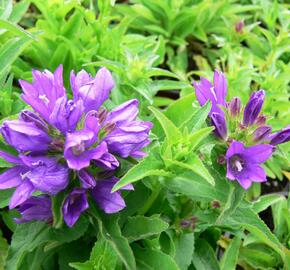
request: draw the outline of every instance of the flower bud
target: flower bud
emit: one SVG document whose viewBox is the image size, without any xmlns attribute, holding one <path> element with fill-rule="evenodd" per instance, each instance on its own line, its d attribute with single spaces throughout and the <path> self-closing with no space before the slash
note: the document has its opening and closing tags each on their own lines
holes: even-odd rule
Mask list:
<svg viewBox="0 0 290 270">
<path fill-rule="evenodd" d="M 235 28 L 236 32 L 241 33 L 244 27 L 244 21 L 242 20 L 240 21 L 235 24 Z"/>
<path fill-rule="evenodd" d="M 267 140 L 268 138 L 269 140 L 269 136 L 272 130 L 271 126 L 261 126 L 257 128 L 253 133 L 253 138 L 254 142 L 262 142 Z"/>
<path fill-rule="evenodd" d="M 287 127 L 278 132 L 271 135 L 271 139 L 270 144 L 272 145 L 276 145 L 284 143 L 289 141 L 290 139 L 290 125 L 287 126 Z"/>
<path fill-rule="evenodd" d="M 253 125 L 256 120 L 262 108 L 265 96 L 265 92 L 264 90 L 260 90 L 258 91 L 253 93 L 250 98 L 244 110 L 243 125 L 248 126 Z"/>
<path fill-rule="evenodd" d="M 220 113 L 214 113 L 211 115 L 211 119 L 214 126 L 215 126 L 215 130 L 214 131 L 217 136 L 224 140 L 226 140 L 227 136 L 227 130 L 226 121 L 224 115 Z"/>
<path fill-rule="evenodd" d="M 261 126 L 266 124 L 266 120 L 267 120 L 265 115 L 259 115 L 256 120 L 255 124 L 259 126 Z"/>
<path fill-rule="evenodd" d="M 235 116 L 239 116 L 241 109 L 241 101 L 239 97 L 234 97 L 230 102 L 228 106 L 228 109 L 230 116 L 235 117 Z"/>
</svg>

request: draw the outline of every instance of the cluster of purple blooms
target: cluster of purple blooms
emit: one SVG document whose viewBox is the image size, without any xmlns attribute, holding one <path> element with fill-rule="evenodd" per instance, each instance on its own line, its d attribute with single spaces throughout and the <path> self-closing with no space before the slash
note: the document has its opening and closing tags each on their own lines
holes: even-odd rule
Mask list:
<svg viewBox="0 0 290 270">
<path fill-rule="evenodd" d="M 265 99 L 265 91 L 261 90 L 253 92 L 249 100 L 243 109 L 241 105 L 241 101 L 238 97 L 234 97 L 229 103 L 226 102 L 227 90 L 227 81 L 223 73 L 215 71 L 213 84 L 205 78 L 201 77 L 199 82 L 194 82 L 197 100 L 201 106 L 204 106 L 209 100 L 212 104 L 209 116 L 214 127 L 216 136 L 225 141 L 228 147 L 226 154 L 227 168 L 227 178 L 230 180 L 237 180 L 240 185 L 245 189 L 249 188 L 253 182 L 264 182 L 267 180 L 265 170 L 260 166 L 272 155 L 276 145 L 286 142 L 290 140 L 290 125 L 276 133 L 272 133 L 272 127 L 266 124 L 266 116 L 261 114 L 261 110 Z"/>
<path fill-rule="evenodd" d="M 111 192 L 112 188 L 119 179 L 114 176 L 114 172 L 119 166 L 119 161 L 116 157 L 125 158 L 129 157 L 140 158 L 146 154 L 140 150 L 149 144 L 148 134 L 152 127 L 151 123 L 136 120 L 138 113 L 138 101 L 134 99 L 126 102 L 109 112 L 103 105 L 114 86 L 114 81 L 109 71 L 105 68 L 101 68 L 94 78 L 84 70 L 76 74 L 72 71 L 70 77 L 70 83 L 74 98 L 69 99 L 63 84 L 62 71 L 61 64 L 53 74 L 47 70 L 43 72 L 33 70 L 33 83 L 19 81 L 23 91 L 22 98 L 35 111 L 25 110 L 19 114 L 19 119 L 2 122 L 1 133 L 5 141 L 17 151 L 18 155 L 13 155 L 0 150 L 0 156 L 13 166 L 0 175 L 0 189 L 16 188 L 9 204 L 10 209 L 17 208 L 22 216 L 15 220 L 19 223 L 34 220 L 52 221 L 51 198 L 62 191 L 66 194 L 62 206 L 62 211 L 64 220 L 68 226 L 72 227 L 81 215 L 89 206 L 88 199 L 89 195 L 94 199 L 97 205 L 107 213 L 115 213 L 126 207 L 120 191 Z M 132 190 L 134 186 L 128 185 L 122 189 Z M 40 192 L 41 196 L 33 196 L 36 191 Z"/>
</svg>

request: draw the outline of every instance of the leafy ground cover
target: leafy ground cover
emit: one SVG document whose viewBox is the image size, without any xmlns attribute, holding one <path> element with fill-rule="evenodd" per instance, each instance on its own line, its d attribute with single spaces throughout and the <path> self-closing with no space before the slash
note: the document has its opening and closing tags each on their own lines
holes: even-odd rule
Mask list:
<svg viewBox="0 0 290 270">
<path fill-rule="evenodd" d="M 212 270 L 251 269 L 290 269 L 290 203 L 289 199 L 290 159 L 289 128 L 290 110 L 289 101 L 290 43 L 289 34 L 290 14 L 288 1 L 252 0 L 147 0 L 116 1 L 102 0 L 66 1 L 23 0 L 19 1 L 3 0 L 0 4 L 0 110 L 1 124 L 0 157 L 0 222 L 1 226 L 0 247 L 0 269 L 17 270 L 61 269 L 94 270 L 135 269 Z"/>
</svg>

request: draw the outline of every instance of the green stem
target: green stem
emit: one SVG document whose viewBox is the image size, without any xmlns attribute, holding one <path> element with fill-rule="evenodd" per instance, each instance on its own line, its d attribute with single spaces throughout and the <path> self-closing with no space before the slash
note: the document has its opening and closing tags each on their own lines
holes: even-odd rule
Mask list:
<svg viewBox="0 0 290 270">
<path fill-rule="evenodd" d="M 148 199 L 144 205 L 138 212 L 139 215 L 145 215 L 151 207 L 157 198 L 161 190 L 161 186 L 158 182 L 158 185 L 156 185 L 154 190 L 152 192 Z"/>
</svg>

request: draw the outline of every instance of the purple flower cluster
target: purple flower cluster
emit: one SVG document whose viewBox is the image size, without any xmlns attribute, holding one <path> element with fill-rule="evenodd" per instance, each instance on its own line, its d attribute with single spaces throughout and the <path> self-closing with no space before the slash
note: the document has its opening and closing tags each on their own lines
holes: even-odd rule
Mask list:
<svg viewBox="0 0 290 270">
<path fill-rule="evenodd" d="M 223 73 L 216 71 L 214 73 L 214 81 L 213 85 L 206 79 L 201 77 L 199 83 L 194 82 L 194 86 L 196 91 L 196 96 L 200 105 L 203 106 L 209 101 L 211 102 L 211 109 L 209 116 L 214 127 L 216 136 L 226 142 L 229 147 L 226 154 L 227 164 L 227 178 L 231 180 L 237 180 L 244 189 L 248 189 L 253 182 L 263 182 L 267 181 L 265 171 L 261 166 L 272 154 L 276 145 L 286 142 L 290 140 L 290 125 L 280 131 L 272 134 L 272 127 L 266 124 L 266 118 L 261 112 L 265 97 L 265 91 L 261 90 L 253 92 L 249 100 L 243 109 L 240 98 L 235 97 L 228 103 L 226 102 L 227 88 L 227 81 Z M 240 142 L 241 138 L 244 142 Z"/>
<path fill-rule="evenodd" d="M 64 220 L 69 227 L 73 226 L 83 211 L 89 207 L 87 195 L 91 195 L 99 207 L 107 213 L 118 212 L 126 206 L 119 190 L 111 194 L 112 187 L 119 180 L 114 175 L 114 171 L 120 166 L 117 157 L 125 158 L 130 157 L 139 158 L 145 155 L 141 150 L 150 143 L 148 136 L 152 123 L 137 120 L 138 110 L 138 101 L 134 99 L 126 102 L 109 112 L 103 105 L 114 86 L 114 81 L 109 71 L 105 68 L 101 68 L 94 77 L 83 70 L 76 74 L 72 70 L 70 78 L 70 82 L 74 98 L 69 99 L 63 83 L 61 64 L 53 74 L 47 70 L 43 72 L 33 71 L 33 83 L 19 81 L 23 90 L 22 98 L 34 111 L 24 110 L 19 115 L 19 119 L 3 122 L 0 132 L 7 143 L 18 151 L 18 156 L 12 155 L 0 150 L 0 156 L 14 166 L 0 175 L 0 189 L 16 188 L 9 205 L 10 209 L 17 207 L 22 216 L 17 222 L 22 222 L 34 220 L 52 220 L 51 203 L 51 197 L 56 195 L 62 190 L 66 195 L 62 205 L 62 211 Z M 33 196 L 35 190 L 43 194 L 37 197 Z M 122 189 L 132 190 L 134 188 L 130 185 Z"/>
</svg>

